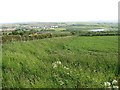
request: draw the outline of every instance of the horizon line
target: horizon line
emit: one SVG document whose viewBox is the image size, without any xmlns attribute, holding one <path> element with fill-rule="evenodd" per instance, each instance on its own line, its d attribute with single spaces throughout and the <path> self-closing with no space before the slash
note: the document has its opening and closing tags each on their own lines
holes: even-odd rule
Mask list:
<svg viewBox="0 0 120 90">
<path fill-rule="evenodd" d="M 96 23 L 94 22 L 99 23 L 118 23 L 118 20 L 109 20 L 111 21 L 107 20 L 103 20 L 99 21 L 101 20 L 97 21 L 98 20 L 94 21 L 25 21 L 11 22 L 0 22 L 0 24 L 14 24 L 18 23 L 16 24 L 23 23 L 63 23 L 67 22 L 65 23 L 74 22 L 82 22 L 80 23 L 85 22 L 92 22 Z"/>
</svg>

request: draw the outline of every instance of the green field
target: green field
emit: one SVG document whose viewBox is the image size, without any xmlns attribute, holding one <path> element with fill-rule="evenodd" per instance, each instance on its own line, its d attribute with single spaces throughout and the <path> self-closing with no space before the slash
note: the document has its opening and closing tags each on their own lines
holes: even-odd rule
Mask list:
<svg viewBox="0 0 120 90">
<path fill-rule="evenodd" d="M 66 30 L 66 28 L 51 28 L 50 30 L 55 30 L 55 31 L 63 31 L 63 30 Z M 49 29 L 48 30 L 49 30 Z"/>
<path fill-rule="evenodd" d="M 97 87 L 103 88 L 104 86 L 104 82 L 112 82 L 112 80 L 117 79 L 117 73 L 118 47 L 118 37 L 116 36 L 95 36 L 91 37 L 79 36 L 68 36 L 66 37 L 62 37 L 50 38 L 38 40 L 22 42 L 12 42 L 7 44 L 3 44 L 3 54 L 2 61 L 3 61 L 2 65 L 3 83 L 2 81 L 3 88 L 7 87 L 7 88 L 11 87 L 13 88 L 17 87 L 26 88 L 62 88 L 60 87 L 69 88 L 99 88 Z"/>
</svg>

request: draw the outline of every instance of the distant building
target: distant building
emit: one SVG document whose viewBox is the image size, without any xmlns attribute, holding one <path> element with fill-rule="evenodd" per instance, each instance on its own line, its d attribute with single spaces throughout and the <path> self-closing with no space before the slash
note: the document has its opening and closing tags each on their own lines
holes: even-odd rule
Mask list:
<svg viewBox="0 0 120 90">
<path fill-rule="evenodd" d="M 51 28 L 58 28 L 58 26 L 51 26 Z"/>
</svg>

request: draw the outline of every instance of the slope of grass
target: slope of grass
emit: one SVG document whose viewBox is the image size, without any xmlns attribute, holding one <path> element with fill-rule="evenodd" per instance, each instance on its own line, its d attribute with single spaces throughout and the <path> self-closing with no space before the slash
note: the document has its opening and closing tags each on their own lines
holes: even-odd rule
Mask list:
<svg viewBox="0 0 120 90">
<path fill-rule="evenodd" d="M 117 36 L 103 36 L 87 37 L 83 37 L 67 36 L 69 37 L 55 38 L 51 38 L 39 40 L 30 41 L 22 42 L 15 42 L 7 44 L 3 44 L 3 58 L 2 56 L 3 61 L 2 65 L 3 75 L 3 81 L 2 83 L 3 87 L 10 87 L 15 88 L 13 87 L 38 88 L 58 88 L 62 87 L 67 88 L 75 88 L 80 87 L 85 88 L 90 87 L 88 88 L 99 87 L 104 87 L 104 82 L 109 81 L 110 83 L 113 79 L 117 79 L 117 62 L 118 48 L 117 44 L 118 44 Z"/>
</svg>

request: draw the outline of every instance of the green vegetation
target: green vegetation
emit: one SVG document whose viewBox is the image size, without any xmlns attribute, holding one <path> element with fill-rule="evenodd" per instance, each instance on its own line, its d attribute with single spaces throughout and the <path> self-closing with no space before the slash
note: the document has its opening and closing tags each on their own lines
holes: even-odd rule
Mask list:
<svg viewBox="0 0 120 90">
<path fill-rule="evenodd" d="M 51 29 L 45 29 L 48 30 L 60 31 L 67 30 L 64 28 L 49 28 Z"/>
<path fill-rule="evenodd" d="M 50 33 L 36 34 L 38 33 L 27 35 L 21 35 L 23 36 L 19 35 L 4 35 L 2 38 L 2 43 L 6 43 L 18 41 L 25 41 L 34 40 L 47 38 L 58 37 L 69 36 L 73 35 L 71 33 L 67 32 L 62 32 L 64 33 L 60 32 L 58 33 Z"/>
<path fill-rule="evenodd" d="M 18 87 L 23 88 L 63 88 L 61 87 L 68 88 L 79 88 L 77 87 L 84 88 L 92 88 L 97 87 L 103 88 L 104 86 L 104 82 L 110 82 L 114 80 L 114 79 L 118 80 L 118 70 L 117 66 L 118 54 L 118 37 L 116 36 L 95 36 L 91 37 L 79 36 L 80 37 L 74 36 L 66 36 L 68 37 L 47 38 L 38 40 L 30 41 L 12 42 L 7 44 L 3 44 L 3 60 L 2 67 L 3 79 L 3 83 L 2 81 L 3 88 L 7 87 L 8 88 L 12 87 L 13 88 Z"/>
<path fill-rule="evenodd" d="M 117 32 L 119 31 L 84 31 L 80 30 L 82 31 L 78 31 L 74 30 L 76 31 L 71 31 L 72 36 L 73 35 L 86 36 L 116 36 L 120 35 L 120 33 Z"/>
</svg>

